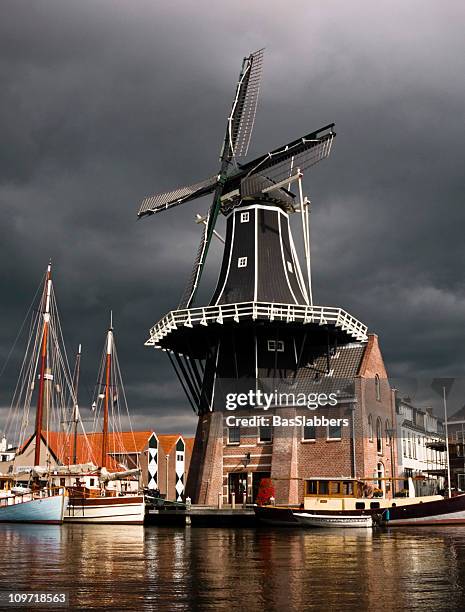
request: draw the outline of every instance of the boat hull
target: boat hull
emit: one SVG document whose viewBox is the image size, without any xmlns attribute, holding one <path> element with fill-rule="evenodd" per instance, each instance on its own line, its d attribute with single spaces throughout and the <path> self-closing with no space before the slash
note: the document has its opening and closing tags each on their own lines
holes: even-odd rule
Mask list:
<svg viewBox="0 0 465 612">
<path fill-rule="evenodd" d="M 389 508 L 389 513 L 386 512 L 384 517 L 387 525 L 398 526 L 409 526 L 446 524 L 465 524 L 465 495 L 460 495 L 455 497 L 434 501 L 409 505 L 410 506 L 398 506 L 393 508 Z"/>
<path fill-rule="evenodd" d="M 257 506 L 254 508 L 257 519 L 263 523 L 275 526 L 289 527 L 326 528 L 370 528 L 374 525 L 372 516 L 369 512 L 359 511 L 355 511 L 315 512 L 300 510 L 296 508 L 282 507 L 261 507 Z"/>
<path fill-rule="evenodd" d="M 143 496 L 126 496 L 122 497 L 107 497 L 71 498 L 70 503 L 65 514 L 65 522 L 86 523 L 125 524 L 143 524 L 145 515 L 145 505 Z"/>
<path fill-rule="evenodd" d="M 300 512 L 293 512 L 293 515 L 299 525 L 303 527 L 316 528 L 371 528 L 373 525 L 372 515 L 357 515 L 333 516 Z"/>
<path fill-rule="evenodd" d="M 68 503 L 68 498 L 66 494 L 61 494 L 40 498 L 29 496 L 21 501 L 14 503 L 15 497 L 3 498 L 0 507 L 0 522 L 40 523 L 53 524 L 62 524 Z"/>
<path fill-rule="evenodd" d="M 371 517 L 373 522 L 393 526 L 448 525 L 465 524 L 465 494 L 455 497 L 424 502 L 419 498 L 418 503 L 391 506 L 386 508 L 360 510 L 356 517 Z M 262 522 L 277 526 L 304 526 L 305 522 L 324 523 L 332 519 L 337 527 L 338 522 L 342 523 L 346 520 L 354 517 L 354 512 L 349 510 L 320 511 L 316 512 L 286 507 L 268 507 L 256 507 L 255 512 L 258 519 Z M 394 504 L 399 503 L 393 500 Z"/>
</svg>

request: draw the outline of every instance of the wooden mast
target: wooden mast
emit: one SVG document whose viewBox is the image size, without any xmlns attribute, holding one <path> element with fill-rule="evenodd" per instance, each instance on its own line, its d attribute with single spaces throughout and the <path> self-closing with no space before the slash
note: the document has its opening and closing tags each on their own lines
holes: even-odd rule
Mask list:
<svg viewBox="0 0 465 612">
<path fill-rule="evenodd" d="M 79 344 L 78 351 L 76 357 L 73 385 L 75 405 L 74 406 L 74 419 L 73 427 L 74 425 L 73 446 L 73 464 L 77 464 L 77 434 L 79 418 L 78 396 L 78 392 L 80 371 L 81 349 L 81 344 Z"/>
<path fill-rule="evenodd" d="M 113 338 L 112 315 L 111 316 L 110 327 L 107 334 L 107 352 L 106 357 L 105 380 L 105 390 L 104 407 L 103 422 L 102 451 L 101 466 L 102 468 L 107 466 L 108 439 L 108 421 L 110 397 L 111 375 L 111 358 Z"/>
<path fill-rule="evenodd" d="M 49 263 L 47 270 L 45 285 L 45 302 L 43 316 L 43 328 L 40 358 L 40 367 L 39 390 L 37 404 L 35 435 L 35 445 L 34 466 L 40 465 L 40 450 L 42 430 L 44 405 L 45 377 L 45 373 L 47 362 L 47 357 L 48 337 L 50 317 L 50 302 L 52 281 L 51 278 L 51 263 Z"/>
</svg>

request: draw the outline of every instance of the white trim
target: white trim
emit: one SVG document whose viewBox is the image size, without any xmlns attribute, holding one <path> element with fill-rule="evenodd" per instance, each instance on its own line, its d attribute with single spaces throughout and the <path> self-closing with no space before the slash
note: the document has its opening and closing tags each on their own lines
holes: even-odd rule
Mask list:
<svg viewBox="0 0 465 612">
<path fill-rule="evenodd" d="M 341 308 L 292 304 L 283 304 L 267 302 L 239 302 L 235 303 L 171 311 L 153 326 L 150 331 L 150 336 L 144 345 L 164 348 L 159 344 L 175 330 L 175 326 L 179 328 L 188 322 L 192 325 L 215 323 L 221 314 L 224 323 L 230 323 L 253 319 L 287 322 L 289 317 L 295 322 L 319 324 L 323 321 L 345 331 L 353 338 L 354 342 L 367 342 L 367 327 Z"/>
<path fill-rule="evenodd" d="M 254 301 L 257 301 L 258 293 L 258 217 L 257 210 L 254 210 L 254 238 L 255 240 L 254 249 L 255 265 L 254 270 L 255 274 L 254 281 Z"/>
<path fill-rule="evenodd" d="M 303 277 L 300 265 L 293 238 L 292 234 L 290 230 L 289 232 L 292 258 L 293 258 L 294 268 L 300 290 L 304 298 L 306 303 L 309 304 L 309 299 L 307 289 Z M 289 225 L 289 231 L 290 227 Z"/>
<path fill-rule="evenodd" d="M 231 264 L 233 247 L 234 243 L 235 233 L 235 220 L 236 218 L 234 213 L 232 221 L 232 235 L 230 245 L 230 249 L 227 269 L 223 285 L 220 292 L 219 291 L 218 297 L 215 303 L 217 305 L 223 294 L 224 289 L 227 281 L 229 277 L 230 268 Z M 220 273 L 221 275 L 221 268 Z"/>
<path fill-rule="evenodd" d="M 279 216 L 278 218 L 279 236 L 281 252 L 282 259 L 282 263 L 284 270 L 289 290 L 294 300 L 294 304 L 298 304 L 294 293 L 290 284 L 287 270 L 286 261 L 284 256 L 284 252 L 282 234 L 281 219 Z M 289 220 L 288 217 L 287 215 L 287 220 Z M 289 231 L 289 224 L 288 229 Z"/>
<path fill-rule="evenodd" d="M 269 210 L 274 212 L 278 212 L 283 215 L 289 218 L 289 215 L 279 207 L 271 205 L 258 204 L 256 203 L 248 206 L 241 206 L 239 210 L 237 207 L 234 210 L 234 215 L 238 210 L 243 211 L 258 209 Z"/>
</svg>

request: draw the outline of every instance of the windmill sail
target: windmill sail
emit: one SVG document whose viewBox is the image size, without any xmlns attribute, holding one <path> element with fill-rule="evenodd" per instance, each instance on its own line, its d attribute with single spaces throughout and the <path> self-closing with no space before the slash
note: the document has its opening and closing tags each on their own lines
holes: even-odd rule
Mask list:
<svg viewBox="0 0 465 612">
<path fill-rule="evenodd" d="M 245 156 L 247 153 L 254 124 L 260 88 L 263 60 L 264 49 L 260 49 L 244 59 L 243 65 L 231 111 L 230 117 L 228 119 L 228 137 L 229 155 L 235 157 Z"/>
<path fill-rule="evenodd" d="M 291 168 L 303 170 L 312 166 L 329 156 L 335 134 L 332 130 L 327 133 L 318 137 L 316 133 L 305 136 L 298 140 L 288 144 L 247 165 L 242 171 L 248 176 L 255 174 L 263 175 L 276 182 L 288 177 Z"/>
<path fill-rule="evenodd" d="M 160 212 L 197 198 L 207 194 L 213 192 L 217 183 L 217 174 L 202 181 L 170 191 L 146 197 L 142 202 L 138 214 L 139 217 Z"/>
<path fill-rule="evenodd" d="M 198 285 L 202 264 L 204 260 L 206 248 L 210 217 L 211 209 L 213 208 L 213 204 L 207 217 L 207 221 L 203 228 L 202 235 L 195 260 L 192 269 L 191 274 L 189 278 L 180 301 L 178 308 L 183 309 L 189 307 L 190 303 Z"/>
</svg>

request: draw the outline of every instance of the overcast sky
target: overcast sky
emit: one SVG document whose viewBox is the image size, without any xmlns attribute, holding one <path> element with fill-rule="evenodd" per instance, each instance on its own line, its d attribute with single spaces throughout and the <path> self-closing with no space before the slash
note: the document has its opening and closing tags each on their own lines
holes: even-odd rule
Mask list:
<svg viewBox="0 0 465 612">
<path fill-rule="evenodd" d="M 312 258 L 315 302 L 345 308 L 378 334 L 391 377 L 464 376 L 465 350 L 464 138 L 465 88 L 464 2 L 408 1 L 239 1 L 233 2 L 130 0 L 1 0 L 0 5 L 0 370 L 6 359 L 50 256 L 53 260 L 55 284 L 68 351 L 72 355 L 80 341 L 83 345 L 81 404 L 87 404 L 94 383 L 110 307 L 114 313 L 119 355 L 136 428 L 192 432 L 195 420 L 164 354 L 143 346 L 150 326 L 178 303 L 195 253 L 200 231 L 192 217 L 208 208 L 208 198 L 137 222 L 138 204 L 143 196 L 204 178 L 214 173 L 242 57 L 265 45 L 266 51 L 261 95 L 250 155 L 258 155 L 334 120 L 337 134 L 332 156 L 305 176 L 306 191 L 312 200 Z M 5 409 L 11 397 L 21 356 L 20 342 L 0 379 L 0 405 Z M 214 246 L 202 294 L 208 296 L 216 279 L 221 250 Z"/>
</svg>

